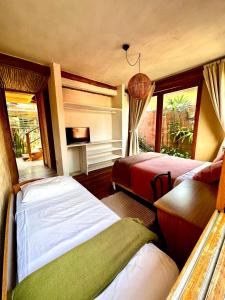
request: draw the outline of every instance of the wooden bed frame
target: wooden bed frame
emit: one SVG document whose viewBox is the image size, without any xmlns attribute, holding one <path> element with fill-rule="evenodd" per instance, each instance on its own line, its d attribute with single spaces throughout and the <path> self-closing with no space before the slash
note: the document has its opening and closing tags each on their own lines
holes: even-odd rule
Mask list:
<svg viewBox="0 0 225 300">
<path fill-rule="evenodd" d="M 16 276 L 17 270 L 16 257 L 17 259 L 16 250 L 16 226 L 15 222 L 16 202 L 16 195 L 20 190 L 22 185 L 38 180 L 42 178 L 37 178 L 39 179 L 34 179 L 22 182 L 17 184 L 13 186 L 13 190 L 10 193 L 8 201 L 6 220 L 5 234 L 4 247 L 3 266 L 2 283 L 2 300 L 8 300 L 8 292 L 14 288 L 16 284 Z"/>
<path fill-rule="evenodd" d="M 196 299 L 197 296 L 202 291 L 210 297 L 200 299 L 223 299 L 222 297 L 225 293 L 225 286 L 222 282 L 224 275 L 224 270 L 223 266 L 225 262 L 225 215 L 224 211 L 225 205 L 225 161 L 224 159 L 218 195 L 216 209 L 208 224 L 185 265 L 180 275 L 172 288 L 168 298 L 172 300 L 177 299 L 182 299 L 187 300 L 192 299 Z M 27 183 L 37 180 L 37 179 L 31 180 L 15 185 L 9 196 L 6 221 L 4 250 L 3 267 L 2 292 L 2 300 L 8 300 L 8 292 L 14 288 L 16 284 L 16 240 L 15 215 L 16 195 L 22 186 Z M 216 256 L 211 253 L 211 249 L 216 250 Z M 211 277 L 209 282 L 208 272 L 210 268 Z M 196 297 L 191 298 L 194 294 Z"/>
</svg>

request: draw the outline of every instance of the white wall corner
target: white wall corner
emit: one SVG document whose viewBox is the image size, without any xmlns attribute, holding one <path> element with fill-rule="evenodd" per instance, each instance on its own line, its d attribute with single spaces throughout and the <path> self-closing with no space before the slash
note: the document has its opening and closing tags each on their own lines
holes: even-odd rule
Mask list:
<svg viewBox="0 0 225 300">
<path fill-rule="evenodd" d="M 60 65 L 56 63 L 52 63 L 50 67 L 51 73 L 48 84 L 49 92 L 50 104 L 52 121 L 53 133 L 54 143 L 55 149 L 56 161 L 57 175 L 69 175 L 69 169 L 67 157 L 67 147 L 65 129 L 64 109 L 63 100 L 62 82 L 61 73 L 61 69 Z"/>
</svg>

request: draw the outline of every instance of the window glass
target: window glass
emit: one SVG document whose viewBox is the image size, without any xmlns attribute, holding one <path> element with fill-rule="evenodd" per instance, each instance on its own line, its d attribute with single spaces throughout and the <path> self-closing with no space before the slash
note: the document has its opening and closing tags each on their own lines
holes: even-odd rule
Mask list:
<svg viewBox="0 0 225 300">
<path fill-rule="evenodd" d="M 150 152 L 155 150 L 155 142 L 156 124 L 157 104 L 157 96 L 153 96 L 155 97 L 152 97 L 148 106 L 143 116 L 140 124 L 138 129 L 139 139 L 139 143 L 140 151 L 143 152 Z"/>
<path fill-rule="evenodd" d="M 198 87 L 191 88 L 185 89 L 170 93 L 164 94 L 163 101 L 163 114 L 162 119 L 161 142 L 161 152 L 176 156 L 187 158 L 190 158 L 192 154 L 192 148 L 194 129 L 196 107 L 197 97 L 197 93 Z"/>
</svg>

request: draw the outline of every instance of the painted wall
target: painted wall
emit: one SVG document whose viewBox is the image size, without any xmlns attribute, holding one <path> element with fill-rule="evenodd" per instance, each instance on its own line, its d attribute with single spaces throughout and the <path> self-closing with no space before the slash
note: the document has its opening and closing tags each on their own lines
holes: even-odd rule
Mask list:
<svg viewBox="0 0 225 300">
<path fill-rule="evenodd" d="M 0 265 L 0 277 L 1 279 L 2 271 L 3 254 L 4 238 L 4 231 L 6 214 L 6 210 L 8 197 L 11 187 L 11 178 L 9 169 L 8 164 L 8 160 L 6 154 L 5 144 L 4 139 L 2 127 L 0 121 L 0 150 L 1 148 L 0 157 L 0 208 L 0 260 L 1 258 Z"/>
<path fill-rule="evenodd" d="M 208 161 L 212 161 L 215 157 L 223 140 L 223 136 L 224 137 L 222 128 L 218 120 L 214 111 L 208 91 L 205 82 L 203 85 L 201 101 L 201 105 L 199 119 L 198 133 L 196 146 L 196 150 L 195 159 L 199 160 Z"/>
<path fill-rule="evenodd" d="M 112 139 L 112 114 L 104 112 L 98 111 L 78 109 L 77 108 L 73 110 L 67 109 L 64 110 L 65 122 L 65 127 L 90 127 L 90 135 L 91 141 L 96 141 L 103 140 Z M 78 91 L 65 88 L 63 88 L 63 98 L 64 102 L 66 102 L 84 105 L 94 105 L 98 106 L 111 107 L 111 103 L 112 101 L 111 97 L 101 95 L 97 94 L 93 94 L 86 92 L 82 91 Z"/>
<path fill-rule="evenodd" d="M 69 175 L 69 172 L 67 156 L 67 149 L 65 131 L 64 113 L 63 100 L 62 86 L 61 75 L 61 69 L 59 64 L 53 63 L 50 65 L 51 71 L 51 75 L 49 79 L 48 85 L 49 89 L 49 96 L 51 113 L 52 121 L 52 125 L 54 141 L 56 161 L 56 167 L 58 175 Z"/>
</svg>

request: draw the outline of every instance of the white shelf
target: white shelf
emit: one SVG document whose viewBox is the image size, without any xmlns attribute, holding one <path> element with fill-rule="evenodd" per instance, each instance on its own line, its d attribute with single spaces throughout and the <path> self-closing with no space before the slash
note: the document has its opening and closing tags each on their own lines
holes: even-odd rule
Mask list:
<svg viewBox="0 0 225 300">
<path fill-rule="evenodd" d="M 112 160 L 114 160 L 121 157 L 121 155 L 119 155 L 111 154 L 111 155 L 100 157 L 92 159 L 89 159 L 88 161 L 88 165 L 99 164 L 97 163 L 106 162 Z"/>
<path fill-rule="evenodd" d="M 97 155 L 103 155 L 101 154 L 105 155 L 105 153 L 110 152 L 121 150 L 122 150 L 122 147 L 111 147 L 109 148 L 95 149 L 87 151 L 88 156 Z"/>
<path fill-rule="evenodd" d="M 92 145 L 99 144 L 114 143 L 121 142 L 123 141 L 120 139 L 117 139 L 113 140 L 107 140 L 95 141 L 88 144 Z"/>
<path fill-rule="evenodd" d="M 97 141 L 86 143 L 76 143 L 67 145 L 67 148 L 79 147 L 84 146 L 89 146 L 103 144 L 115 143 L 122 142 L 122 140 L 103 140 L 101 141 Z"/>
<path fill-rule="evenodd" d="M 108 162 L 104 162 L 96 164 L 90 165 L 88 169 L 89 172 L 92 171 L 96 170 L 102 167 L 109 167 L 113 165 L 114 163 L 114 161 L 106 161 Z"/>
<path fill-rule="evenodd" d="M 105 107 L 101 106 L 87 105 L 76 104 L 74 103 L 64 102 L 64 108 L 66 109 L 70 109 L 75 110 L 73 109 L 90 110 L 99 111 L 113 113 L 121 112 L 122 110 L 121 108 Z"/>
</svg>

